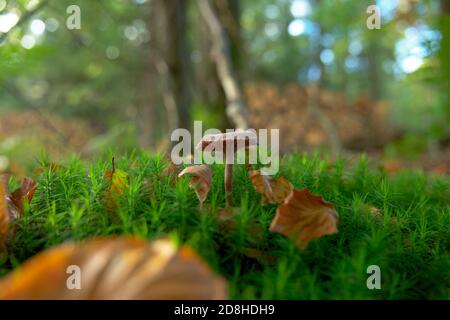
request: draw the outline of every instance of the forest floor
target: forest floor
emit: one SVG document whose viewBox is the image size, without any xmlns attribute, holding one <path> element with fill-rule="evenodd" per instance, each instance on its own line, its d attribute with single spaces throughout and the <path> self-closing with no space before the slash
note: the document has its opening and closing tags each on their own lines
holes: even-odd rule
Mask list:
<svg viewBox="0 0 450 320">
<path fill-rule="evenodd" d="M 210 208 L 209 213 L 199 209 L 198 201 L 186 178 L 178 178 L 164 170 L 168 163 L 162 156 L 151 156 L 146 153 L 135 153 L 115 160 L 115 166 L 128 174 L 130 187 L 119 199 L 113 213 L 104 196 L 109 183 L 104 175 L 111 167 L 111 162 L 100 160 L 88 162 L 75 158 L 63 166 L 50 165 L 50 161 L 42 160 L 41 169 L 34 172 L 37 188 L 33 199 L 22 218 L 18 220 L 16 233 L 9 245 L 7 258 L 0 262 L 0 276 L 21 265 L 25 260 L 47 248 L 71 240 L 79 241 L 99 236 L 118 234 L 133 234 L 150 240 L 169 235 L 192 247 L 213 269 L 228 281 L 230 299 L 448 299 L 450 284 L 450 179 L 446 176 L 429 176 L 421 171 L 402 170 L 390 175 L 382 168 L 369 168 L 367 159 L 362 157 L 350 165 L 343 160 L 331 161 L 315 156 L 295 154 L 284 157 L 281 162 L 280 174 L 288 179 L 297 189 L 306 188 L 333 204 L 339 215 L 338 233 L 311 240 L 306 250 L 300 250 L 288 237 L 268 231 L 276 210 L 276 205 L 261 205 L 261 196 L 256 193 L 244 167 L 235 166 L 233 198 L 235 205 L 241 208 L 240 214 L 235 216 L 234 228 L 222 228 L 217 219 L 217 209 L 224 206 L 223 165 L 213 165 L 213 179 L 211 189 L 204 205 Z M 369 290 L 366 283 L 368 277 L 367 268 L 371 265 L 378 265 L 381 271 L 381 290 Z M 13 176 L 9 182 L 10 191 L 18 186 L 20 181 Z M 263 232 L 256 232 L 250 226 L 250 220 Z"/>
</svg>

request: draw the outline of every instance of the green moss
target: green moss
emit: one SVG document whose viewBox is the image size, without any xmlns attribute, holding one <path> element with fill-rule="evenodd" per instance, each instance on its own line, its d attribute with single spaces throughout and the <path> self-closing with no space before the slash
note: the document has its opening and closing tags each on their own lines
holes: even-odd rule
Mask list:
<svg viewBox="0 0 450 320">
<path fill-rule="evenodd" d="M 220 230 L 215 218 L 216 208 L 224 206 L 223 167 L 213 165 L 214 179 L 212 189 L 206 201 L 213 207 L 212 214 L 201 213 L 194 193 L 184 178 L 173 184 L 170 178 L 158 175 L 167 164 L 160 155 L 152 156 L 145 153 L 134 153 L 130 156 L 116 159 L 116 166 L 130 175 L 130 188 L 120 199 L 116 216 L 113 220 L 104 203 L 102 195 L 108 184 L 103 173 L 111 167 L 110 163 L 99 160 L 88 164 L 76 158 L 54 172 L 46 171 L 37 176 L 38 188 L 25 217 L 18 222 L 18 231 L 9 248 L 9 259 L 0 265 L 0 274 L 5 274 L 28 258 L 50 246 L 71 240 L 79 241 L 102 235 L 121 234 L 136 234 L 149 240 L 168 235 L 190 245 L 219 273 L 229 280 L 231 299 L 403 299 L 408 298 L 447 299 L 450 285 L 450 218 L 449 214 L 450 180 L 446 177 L 429 177 L 420 172 L 404 171 L 394 176 L 387 176 L 382 171 L 368 169 L 365 157 L 349 169 L 343 159 L 331 164 L 317 156 L 294 154 L 282 159 L 280 172 L 298 188 L 306 187 L 334 204 L 340 216 L 339 233 L 313 240 L 305 251 L 299 251 L 291 241 L 281 235 L 268 232 L 268 228 L 277 208 L 272 205 L 261 207 L 259 195 L 254 192 L 244 168 L 237 167 L 234 173 L 234 201 L 243 210 L 234 232 Z M 367 290 L 367 266 L 374 264 L 381 267 L 381 290 Z M 244 255 L 247 248 L 260 249 L 275 259 L 273 264 Z M 257 240 L 244 224 L 255 220 L 265 230 Z M 370 213 L 370 206 L 380 209 L 380 217 L 374 218 Z M 144 186 L 149 180 L 151 188 Z M 11 180 L 11 187 L 18 182 Z"/>
</svg>

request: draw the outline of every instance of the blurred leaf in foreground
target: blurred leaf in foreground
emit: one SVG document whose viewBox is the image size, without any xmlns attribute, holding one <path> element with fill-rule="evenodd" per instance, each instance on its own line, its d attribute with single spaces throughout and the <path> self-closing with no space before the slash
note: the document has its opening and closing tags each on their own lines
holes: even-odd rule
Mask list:
<svg viewBox="0 0 450 320">
<path fill-rule="evenodd" d="M 120 237 L 118 238 L 98 238 L 83 244 L 67 243 L 45 251 L 33 257 L 26 262 L 17 270 L 13 272 L 0 281 L 0 299 L 155 299 L 225 299 L 227 295 L 227 284 L 223 278 L 213 273 L 195 252 L 186 246 L 178 248 L 170 241 L 165 239 L 155 241 L 151 243 L 132 237 Z M 76 275 L 78 269 L 79 282 L 77 287 Z"/>
</svg>

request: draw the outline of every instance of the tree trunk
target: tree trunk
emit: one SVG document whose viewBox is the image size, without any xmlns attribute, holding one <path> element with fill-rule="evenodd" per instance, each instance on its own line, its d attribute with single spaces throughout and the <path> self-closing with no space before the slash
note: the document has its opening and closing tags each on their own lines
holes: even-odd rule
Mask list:
<svg viewBox="0 0 450 320">
<path fill-rule="evenodd" d="M 225 31 L 224 27 L 212 5 L 211 0 L 199 0 L 198 3 L 200 12 L 208 27 L 212 43 L 212 56 L 215 62 L 218 76 L 227 100 L 226 112 L 229 118 L 236 128 L 246 129 L 248 126 L 245 109 L 245 104 L 237 78 L 232 59 L 231 54 L 228 36 Z"/>
<path fill-rule="evenodd" d="M 198 46 L 201 58 L 201 62 L 196 66 L 196 83 L 199 101 L 210 109 L 215 114 L 219 115 L 216 125 L 220 129 L 224 130 L 233 126 L 227 115 L 226 110 L 227 103 L 225 94 L 220 81 L 212 54 L 213 46 L 213 40 L 207 23 L 201 15 L 197 25 Z M 218 18 L 223 26 L 223 30 L 229 40 L 230 52 L 231 59 L 236 72 L 237 81 L 239 81 L 239 71 L 242 64 L 241 58 L 242 44 L 240 22 L 240 9 L 238 0 L 213 0 L 212 5 L 216 10 Z"/>
<path fill-rule="evenodd" d="M 190 102 L 188 80 L 188 54 L 186 38 L 186 31 L 187 27 L 186 18 L 186 0 L 151 0 L 152 11 L 150 23 L 150 30 L 152 38 L 152 51 L 153 61 L 159 74 L 159 82 L 168 119 L 168 131 L 170 132 L 177 128 L 190 128 L 189 106 Z"/>
</svg>

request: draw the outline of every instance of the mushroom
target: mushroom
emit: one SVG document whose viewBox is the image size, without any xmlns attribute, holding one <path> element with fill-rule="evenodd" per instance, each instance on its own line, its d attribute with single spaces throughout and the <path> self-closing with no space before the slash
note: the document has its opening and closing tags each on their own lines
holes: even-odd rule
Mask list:
<svg viewBox="0 0 450 320">
<path fill-rule="evenodd" d="M 200 141 L 196 147 L 199 150 L 203 151 L 207 148 L 216 151 L 222 152 L 226 158 L 225 164 L 224 181 L 226 196 L 226 207 L 232 207 L 232 186 L 233 164 L 234 161 L 233 156 L 236 150 L 245 148 L 247 151 L 250 146 L 257 146 L 257 139 L 256 134 L 252 131 L 246 130 L 248 131 L 240 131 L 205 135 Z M 231 155 L 227 154 L 227 145 L 231 143 L 233 152 Z"/>
</svg>

